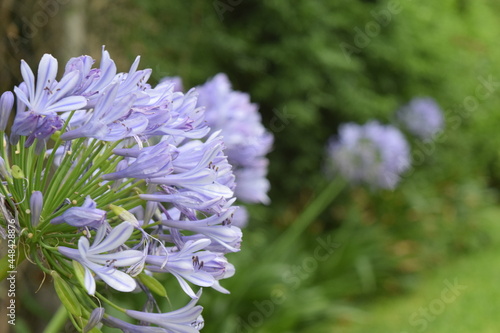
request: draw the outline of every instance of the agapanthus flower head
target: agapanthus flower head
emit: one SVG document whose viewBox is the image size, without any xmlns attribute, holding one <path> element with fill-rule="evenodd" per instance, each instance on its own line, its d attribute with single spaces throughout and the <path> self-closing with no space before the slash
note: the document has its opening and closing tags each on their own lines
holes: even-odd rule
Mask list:
<svg viewBox="0 0 500 333">
<path fill-rule="evenodd" d="M 338 136 L 331 139 L 327 148 L 328 160 L 327 168 L 354 183 L 365 183 L 375 188 L 394 189 L 398 182 L 402 173 L 409 168 L 411 162 L 409 145 L 400 131 L 391 125 L 382 125 L 375 121 L 371 121 L 364 125 L 349 123 L 340 126 Z"/>
<path fill-rule="evenodd" d="M 267 195 L 270 185 L 266 177 L 268 160 L 265 156 L 271 149 L 273 141 L 273 135 L 269 132 L 264 127 L 256 104 L 251 103 L 249 94 L 232 90 L 231 83 L 225 74 L 220 73 L 196 89 L 199 93 L 197 105 L 205 107 L 205 114 L 208 125 L 214 130 L 220 130 L 224 140 L 229 161 L 233 165 L 236 176 L 236 197 L 246 203 L 263 203 L 267 204 L 271 201 Z M 250 174 L 253 180 L 251 184 L 246 179 Z"/>
<path fill-rule="evenodd" d="M 87 331 L 102 323 L 130 332 L 197 332 L 203 327 L 202 308 L 191 301 L 186 307 L 169 313 L 153 313 L 122 309 L 123 314 L 141 321 L 136 325 L 111 317 L 101 305 L 113 303 L 113 293 L 143 291 L 149 303 L 155 303 L 153 293 L 162 294 L 163 275 L 174 276 L 183 290 L 195 300 L 202 294 L 193 292 L 192 286 L 210 287 L 222 293 L 229 293 L 218 281 L 234 275 L 234 267 L 225 257 L 226 253 L 239 251 L 242 238 L 241 229 L 231 224 L 238 207 L 234 205 L 235 175 L 220 131 L 212 130 L 207 124 L 203 107 L 199 107 L 195 88 L 183 94 L 173 82 L 166 81 L 154 86 L 147 83 L 151 69 L 138 69 L 140 57 L 135 59 L 128 72 L 118 73 L 114 62 L 103 48 L 100 66 L 94 69 L 95 60 L 88 55 L 70 59 L 61 78 L 57 78 L 57 59 L 47 54 L 43 56 L 36 75 L 23 60 L 21 70 L 24 81 L 14 88 L 17 111 L 12 127 L 6 129 L 6 122 L 14 103 L 14 95 L 8 91 L 0 96 L 0 211 L 4 215 L 0 222 L 0 235 L 4 236 L 5 224 L 16 216 L 16 243 L 41 270 L 53 277 L 56 292 L 71 316 Z M 265 171 L 259 170 L 258 177 L 265 177 Z M 5 273 L 8 267 L 0 267 L 0 273 Z M 6 137 L 5 130 L 10 131 L 10 141 Z"/>
<path fill-rule="evenodd" d="M 423 140 L 427 140 L 443 129 L 444 121 L 443 112 L 435 100 L 429 97 L 418 97 L 413 99 L 406 105 L 402 107 L 397 111 L 396 115 L 398 122 L 402 124 L 409 132 Z"/>
</svg>

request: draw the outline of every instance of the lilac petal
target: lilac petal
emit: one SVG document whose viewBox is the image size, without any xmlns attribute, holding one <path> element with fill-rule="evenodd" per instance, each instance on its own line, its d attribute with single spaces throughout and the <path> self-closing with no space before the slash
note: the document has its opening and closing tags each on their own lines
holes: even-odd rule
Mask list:
<svg viewBox="0 0 500 333">
<path fill-rule="evenodd" d="M 93 119 L 102 119 L 107 111 L 113 106 L 114 101 L 115 101 L 119 86 L 119 85 L 115 83 L 110 85 L 106 89 L 102 94 L 97 103 L 94 110 Z"/>
<path fill-rule="evenodd" d="M 104 50 L 104 46 L 102 52 L 102 57 L 100 63 L 100 80 L 98 84 L 93 88 L 98 92 L 104 89 L 104 87 L 108 85 L 115 76 L 116 74 L 116 66 L 113 60 L 111 59 L 108 51 Z"/>
<path fill-rule="evenodd" d="M 114 249 L 124 244 L 128 240 L 134 229 L 132 225 L 128 222 L 122 222 L 121 224 L 115 227 L 103 241 L 98 244 L 94 244 L 91 248 L 90 251 L 95 254 L 109 251 Z"/>
<path fill-rule="evenodd" d="M 35 100 L 32 100 L 33 104 L 38 106 L 43 97 L 45 87 L 49 87 L 55 82 L 56 74 L 57 76 L 58 64 L 57 60 L 52 55 L 48 54 L 44 54 L 39 64 L 38 70 L 38 74 L 36 87 Z"/>
<path fill-rule="evenodd" d="M 180 275 L 176 273 L 170 272 L 178 281 L 182 289 L 187 295 L 193 299 L 197 298 L 197 297 L 193 290 L 189 285 Z"/>
<path fill-rule="evenodd" d="M 219 281 L 215 281 L 215 282 L 211 287 L 217 291 L 226 294 L 230 294 L 230 291 L 225 288 L 221 286 Z"/>
<path fill-rule="evenodd" d="M 94 240 L 94 244 L 96 245 L 100 243 L 103 240 L 107 233 L 107 229 L 108 229 L 106 224 L 101 224 L 101 225 L 97 230 Z"/>
<path fill-rule="evenodd" d="M 148 124 L 147 118 L 141 115 L 132 115 L 131 117 L 121 121 L 118 121 L 108 126 L 108 132 L 104 135 L 99 138 L 107 141 L 117 141 L 122 139 L 128 137 L 142 133 L 146 128 Z M 124 111 L 128 107 L 129 110 L 133 103 L 130 103 L 129 105 L 123 108 Z"/>
<path fill-rule="evenodd" d="M 124 292 L 131 292 L 138 286 L 135 280 L 127 274 L 123 272 L 111 267 L 101 266 L 95 264 L 89 263 L 89 268 L 93 270 L 105 283 L 116 290 Z"/>
<path fill-rule="evenodd" d="M 141 179 L 164 176 L 174 171 L 171 161 L 173 153 L 175 155 L 175 147 L 164 142 L 162 142 L 152 147 L 153 149 L 143 149 L 141 153 L 137 157 L 137 159 L 126 168 L 110 174 L 106 174 L 102 176 L 103 179 L 108 180 L 123 178 L 143 178 Z"/>
<path fill-rule="evenodd" d="M 201 296 L 201 292 L 198 292 L 195 299 L 194 299 L 184 307 L 175 311 L 161 314 L 153 313 L 149 313 L 131 310 L 126 310 L 127 315 L 133 318 L 146 322 L 152 323 L 168 329 L 172 332 L 179 333 L 198 333 L 203 326 L 203 323 L 200 316 L 203 309 L 200 305 L 195 306 L 197 299 Z"/>
<path fill-rule="evenodd" d="M 137 56 L 130 68 L 129 72 L 129 76 L 133 74 L 133 73 L 137 71 L 138 66 L 140 62 L 141 57 L 139 56 Z"/>
<path fill-rule="evenodd" d="M 77 138 L 86 137 L 91 137 L 92 131 L 92 129 L 88 127 L 83 126 L 78 128 L 77 129 L 71 130 L 62 134 L 61 137 L 62 140 L 69 141 Z"/>
<path fill-rule="evenodd" d="M 81 261 L 82 259 L 82 257 L 77 249 L 70 248 L 62 246 L 59 246 L 58 249 L 59 252 L 65 256 L 74 260 Z"/>
<path fill-rule="evenodd" d="M 55 112 L 61 112 L 77 110 L 83 108 L 87 105 L 87 100 L 85 97 L 81 96 L 72 96 L 61 99 L 57 102 L 50 105 L 46 110 L 46 112 L 54 113 Z M 38 112 L 44 114 L 46 113 Z"/>
<path fill-rule="evenodd" d="M 60 82 L 58 82 L 53 91 L 53 95 L 51 97 L 52 100 L 58 100 L 62 98 L 67 95 L 70 91 L 73 91 L 76 86 L 79 82 L 80 71 L 73 71 L 63 76 Z"/>
<path fill-rule="evenodd" d="M 29 95 L 29 100 L 33 101 L 35 96 L 35 80 L 33 72 L 27 63 L 23 60 L 21 60 L 21 73 L 23 78 L 26 85 L 27 91 Z M 29 102 L 25 104 L 29 105 Z"/>
<path fill-rule="evenodd" d="M 88 255 L 87 257 L 90 261 L 101 264 L 105 265 L 111 262 L 113 266 L 120 267 L 133 265 L 142 260 L 144 256 L 142 251 L 135 250 L 123 250 L 125 251 L 116 252 L 105 254 L 92 255 L 92 254 Z"/>
<path fill-rule="evenodd" d="M 107 317 L 102 319 L 103 323 L 109 327 L 121 329 L 125 333 L 172 333 L 172 331 L 164 328 L 151 326 L 144 326 L 134 325 L 111 316 L 107 316 Z"/>
<path fill-rule="evenodd" d="M 18 87 L 14 87 L 14 91 L 16 95 L 19 100 L 26 105 L 30 105 L 29 99 L 25 92 L 23 90 Z"/>
<path fill-rule="evenodd" d="M 215 279 L 209 274 L 205 272 L 201 271 L 199 271 L 195 273 L 190 275 L 183 276 L 184 279 L 198 286 L 203 287 L 210 287 L 215 283 Z"/>
<path fill-rule="evenodd" d="M 92 253 L 98 253 L 110 251 L 122 245 L 127 241 L 134 230 L 134 227 L 128 222 L 123 222 L 112 229 L 109 234 L 101 243 L 97 244 L 93 244 L 91 248 Z"/>
<path fill-rule="evenodd" d="M 94 295 L 96 290 L 96 283 L 94 278 L 92 275 L 91 271 L 84 265 L 83 266 L 85 271 L 84 278 L 84 284 L 85 288 L 90 295 Z"/>
<path fill-rule="evenodd" d="M 86 258 L 88 254 L 90 247 L 90 245 L 88 239 L 85 237 L 80 237 L 78 244 L 78 250 L 80 254 L 81 258 Z"/>
</svg>

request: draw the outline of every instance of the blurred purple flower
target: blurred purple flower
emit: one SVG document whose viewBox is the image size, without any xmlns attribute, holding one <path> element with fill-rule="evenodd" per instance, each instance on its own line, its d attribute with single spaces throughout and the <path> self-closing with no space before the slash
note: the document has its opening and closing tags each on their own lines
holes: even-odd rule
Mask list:
<svg viewBox="0 0 500 333">
<path fill-rule="evenodd" d="M 261 202 L 266 204 L 270 202 L 267 193 L 269 189 L 269 183 L 266 178 L 267 170 L 267 160 L 264 156 L 270 151 L 273 141 L 273 135 L 264 129 L 257 105 L 250 102 L 250 98 L 248 94 L 232 90 L 231 85 L 226 75 L 221 73 L 197 88 L 198 94 L 198 106 L 205 106 L 205 117 L 209 126 L 215 131 L 220 130 L 223 137 L 229 162 L 233 166 L 236 176 L 236 197 L 244 202 L 253 203 Z M 255 185 L 244 180 L 240 181 L 238 174 L 247 175 L 251 174 Z"/>
<path fill-rule="evenodd" d="M 436 101 L 431 98 L 414 98 L 409 103 L 398 110 L 396 114 L 398 121 L 411 133 L 424 140 L 428 140 L 434 135 L 443 129 L 444 123 L 443 113 Z"/>
<path fill-rule="evenodd" d="M 346 179 L 355 183 L 366 183 L 376 188 L 394 189 L 400 178 L 400 174 L 410 167 L 410 149 L 404 137 L 396 127 L 380 125 L 377 121 L 372 121 L 362 126 L 351 123 L 340 126 L 338 138 L 331 139 L 327 149 L 330 161 L 327 167 L 338 173 Z"/>
</svg>

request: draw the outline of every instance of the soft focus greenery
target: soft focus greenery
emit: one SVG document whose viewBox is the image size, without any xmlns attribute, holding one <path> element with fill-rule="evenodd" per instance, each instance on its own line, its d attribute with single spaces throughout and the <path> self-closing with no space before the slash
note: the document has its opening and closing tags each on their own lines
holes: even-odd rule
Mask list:
<svg viewBox="0 0 500 333">
<path fill-rule="evenodd" d="M 212 2 L 198 1 L 173 5 L 148 1 L 137 4 L 132 12 L 140 12 L 149 22 L 130 31 L 134 43 L 119 42 L 119 49 L 130 44 L 127 54 L 141 53 L 146 64 L 161 71 L 159 75 L 181 75 L 187 87 L 201 83 L 218 72 L 226 72 L 237 89 L 251 93 L 253 101 L 259 104 L 265 126 L 275 135 L 274 151 L 270 155 L 271 207 L 250 207 L 253 219 L 246 233 L 242 252 L 230 258 L 237 263 L 237 276 L 223 283 L 232 291 L 231 297 L 206 291 L 205 300 L 206 332 L 318 332 L 326 322 L 337 322 L 358 312 L 357 305 L 372 296 L 397 294 L 416 287 L 418 274 L 488 244 L 488 228 L 475 216 L 496 202 L 499 112 L 498 84 L 492 85 L 490 95 L 480 100 L 481 80 L 500 81 L 499 50 L 496 41 L 500 6 L 490 1 L 312 1 L 243 1 L 224 13 L 222 22 Z M 373 191 L 358 186 L 345 190 L 289 250 L 289 254 L 276 261 L 266 260 L 275 250 L 274 241 L 315 197 L 325 181 L 322 173 L 326 140 L 336 133 L 339 124 L 350 121 L 361 123 L 373 119 L 392 124 L 395 110 L 414 96 L 430 96 L 436 99 L 446 113 L 447 129 L 438 139 L 425 144 L 411 139 L 415 164 L 395 191 Z M 333 237 L 340 246 L 332 255 L 307 274 L 286 275 L 313 255 L 319 237 Z M 388 21 L 381 21 L 380 33 L 371 29 L 363 39 L 358 31 L 374 28 L 375 17 L 397 8 Z M 271 310 L 263 305 L 277 293 L 286 294 L 286 301 Z"/>
<path fill-rule="evenodd" d="M 428 331 L 439 333 L 455 332 L 462 333 L 474 332 L 491 333 L 497 332 L 496 309 L 499 302 L 497 295 L 498 287 L 497 278 L 500 273 L 500 266 L 492 264 L 497 260 L 500 242 L 500 226 L 498 222 L 500 215 L 498 208 L 483 211 L 477 218 L 494 233 L 492 245 L 486 250 L 462 257 L 434 271 L 423 274 L 418 287 L 410 293 L 400 297 L 386 298 L 376 306 L 365 307 L 354 316 L 346 316 L 344 320 L 329 328 L 329 332 L 348 333 L 362 333 L 367 332 L 380 333 L 395 332 L 393 333 Z M 450 293 L 449 285 L 456 282 L 459 288 L 454 290 L 454 294 Z M 442 301 L 444 294 L 446 301 Z"/>
<path fill-rule="evenodd" d="M 182 76 L 186 88 L 200 84 L 219 72 L 226 72 L 236 89 L 247 92 L 260 107 L 264 124 L 275 136 L 274 150 L 270 155 L 271 206 L 249 206 L 252 218 L 244 234 L 242 252 L 227 257 L 237 266 L 237 275 L 221 283 L 233 293 L 228 296 L 205 289 L 202 302 L 206 321 L 205 332 L 331 332 L 332 328 L 361 315 L 360 306 L 378 299 L 398 296 L 416 288 L 421 274 L 471 252 L 489 246 L 492 232 L 479 216 L 496 204 L 500 180 L 500 135 L 500 48 L 498 42 L 500 3 L 490 0 L 359 1 L 345 0 L 317 1 L 254 1 L 250 0 L 188 1 L 121 0 L 100 5 L 92 1 L 88 8 L 89 50 L 96 58 L 103 43 L 124 71 L 136 54 L 142 54 L 142 67 L 153 68 L 153 82 L 165 76 Z M 285 252 L 275 246 L 277 237 L 286 234 L 294 220 L 317 197 L 328 181 L 323 174 L 325 144 L 342 122 L 364 123 L 372 119 L 392 124 L 395 110 L 415 96 L 431 96 L 443 107 L 447 123 L 445 131 L 436 139 L 426 143 L 410 138 L 414 159 L 413 168 L 405 175 L 396 191 L 374 191 L 360 186 L 346 188 Z M 335 239 L 339 247 L 323 262 L 313 258 L 319 239 Z M 181 292 L 173 280 L 168 291 L 174 305 Z M 277 295 L 286 300 L 270 309 L 262 306 Z M 464 315 L 445 317 L 459 326 Z M 394 10 L 388 20 L 376 23 L 388 10 Z M 297 271 L 307 262 L 313 269 Z M 390 327 L 404 331 L 406 327 Z"/>
</svg>

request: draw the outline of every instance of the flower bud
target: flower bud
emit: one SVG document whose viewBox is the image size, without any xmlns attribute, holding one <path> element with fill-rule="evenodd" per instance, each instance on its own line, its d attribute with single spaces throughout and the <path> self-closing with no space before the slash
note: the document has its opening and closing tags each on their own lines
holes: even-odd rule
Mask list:
<svg viewBox="0 0 500 333">
<path fill-rule="evenodd" d="M 12 92 L 8 91 L 6 91 L 1 95 L 0 100 L 0 131 L 5 131 L 5 129 L 7 125 L 9 117 L 13 107 L 14 101 L 14 96 Z"/>
<path fill-rule="evenodd" d="M 105 309 L 101 307 L 99 307 L 93 310 L 87 323 L 82 332 L 86 333 L 90 331 L 99 324 L 102 319 L 104 315 Z"/>
<path fill-rule="evenodd" d="M 41 213 L 43 205 L 43 196 L 41 192 L 39 191 L 34 191 L 31 196 L 30 200 L 31 222 L 32 226 L 36 227 L 39 224 L 40 220 Z"/>
<path fill-rule="evenodd" d="M 0 176 L 5 180 L 9 180 L 12 178 L 10 173 L 7 168 L 5 161 L 1 156 L 0 159 Z"/>
</svg>

